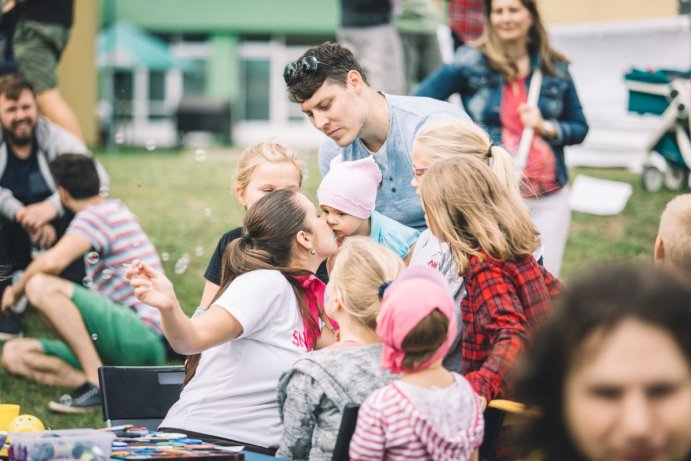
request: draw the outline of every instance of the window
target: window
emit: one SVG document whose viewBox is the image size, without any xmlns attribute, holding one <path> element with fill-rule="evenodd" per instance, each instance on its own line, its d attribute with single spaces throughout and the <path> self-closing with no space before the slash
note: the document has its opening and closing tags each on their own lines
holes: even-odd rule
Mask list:
<svg viewBox="0 0 691 461">
<path fill-rule="evenodd" d="M 205 94 L 206 72 L 206 60 L 188 60 L 189 66 L 183 75 L 183 94 L 186 96 L 201 96 Z"/>
<path fill-rule="evenodd" d="M 270 62 L 268 59 L 254 58 L 248 58 L 242 61 L 242 74 L 245 85 L 244 112 L 244 118 L 247 120 L 269 120 L 270 116 Z"/>
<path fill-rule="evenodd" d="M 133 79 L 133 74 L 129 71 L 116 71 L 113 75 L 113 92 L 115 100 L 115 117 L 120 120 L 130 120 L 132 117 L 132 103 L 134 90 Z"/>
<path fill-rule="evenodd" d="M 149 101 L 154 102 L 160 102 L 165 100 L 165 73 L 162 71 L 155 71 L 151 70 L 153 71 L 149 71 L 148 77 L 149 83 L 148 85 L 149 89 Z"/>
</svg>

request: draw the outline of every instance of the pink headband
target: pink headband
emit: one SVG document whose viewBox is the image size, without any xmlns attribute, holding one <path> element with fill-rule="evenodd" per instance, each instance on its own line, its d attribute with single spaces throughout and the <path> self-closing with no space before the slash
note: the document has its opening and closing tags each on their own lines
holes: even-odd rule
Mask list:
<svg viewBox="0 0 691 461">
<path fill-rule="evenodd" d="M 439 272 L 425 266 L 411 266 L 404 270 L 399 277 L 386 290 L 381 306 L 376 331 L 383 343 L 382 366 L 396 373 L 417 371 L 403 368 L 403 362 L 405 355 L 402 344 L 407 335 L 425 318 L 431 314 L 434 310 L 438 310 L 449 319 L 449 325 L 446 339 L 433 356 L 418 366 L 416 370 L 422 370 L 438 359 L 443 358 L 451 346 L 456 334 L 457 329 L 454 311 L 454 302 L 450 295 L 447 282 Z"/>
<path fill-rule="evenodd" d="M 338 155 L 331 161 L 329 172 L 324 176 L 317 192 L 317 197 L 320 205 L 332 207 L 344 213 L 363 219 L 369 218 L 375 206 L 378 187 L 382 179 L 382 175 L 372 155 L 361 160 L 343 161 L 342 156 Z"/>
</svg>

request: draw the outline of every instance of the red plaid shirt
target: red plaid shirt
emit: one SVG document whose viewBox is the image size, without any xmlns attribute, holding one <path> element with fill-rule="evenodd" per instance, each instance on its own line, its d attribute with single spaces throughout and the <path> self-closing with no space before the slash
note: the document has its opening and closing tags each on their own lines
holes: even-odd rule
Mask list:
<svg viewBox="0 0 691 461">
<path fill-rule="evenodd" d="M 451 0 L 449 4 L 449 26 L 459 39 L 466 43 L 476 39 L 482 34 L 485 22 L 485 17 L 484 13 L 485 5 L 485 0 Z"/>
<path fill-rule="evenodd" d="M 545 321 L 551 315 L 551 298 L 561 291 L 562 285 L 558 280 L 536 262 L 533 256 L 526 256 L 514 261 L 497 261 L 484 254 L 485 258 L 471 257 L 464 278 L 467 294 L 461 303 L 463 325 L 462 340 L 462 373 L 476 392 L 487 400 L 510 397 L 507 385 L 513 365 L 523 352 L 527 334 Z"/>
</svg>

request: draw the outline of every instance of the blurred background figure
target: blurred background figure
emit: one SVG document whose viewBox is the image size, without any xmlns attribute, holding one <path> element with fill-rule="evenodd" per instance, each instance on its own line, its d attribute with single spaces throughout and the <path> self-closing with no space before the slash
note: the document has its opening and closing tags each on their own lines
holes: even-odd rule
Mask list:
<svg viewBox="0 0 691 461">
<path fill-rule="evenodd" d="M 691 459 L 691 336 L 687 333 L 691 320 L 691 290 L 666 273 L 652 268 L 600 268 L 574 283 L 554 311 L 555 317 L 535 337 L 517 386 L 519 401 L 542 409 L 540 415 L 534 419 L 520 439 L 525 445 L 525 454 L 539 450 L 543 461 L 570 460 L 604 461 L 615 460 L 639 460 L 682 461 Z"/>
<path fill-rule="evenodd" d="M 406 94 L 406 87 L 403 52 L 399 36 L 392 23 L 392 15 L 393 9 L 391 0 L 340 0 L 341 16 L 340 25 L 336 33 L 339 43 L 352 51 L 355 57 L 362 67 L 367 79 L 368 84 L 375 89 L 389 94 L 402 95 Z"/>
<path fill-rule="evenodd" d="M 552 47 L 534 0 L 492 0 L 487 6 L 485 29 L 480 39 L 472 45 L 465 45 L 457 51 L 453 62 L 442 67 L 419 85 L 416 95 L 445 99 L 454 93 L 459 93 L 469 116 L 477 123 L 485 127 L 494 141 L 500 141 L 506 149 L 514 155 L 522 172 L 521 192 L 544 242 L 544 265 L 555 276 L 559 275 L 571 219 L 568 194 L 568 178 L 563 146 L 581 143 L 589 130 L 575 86 L 568 70 L 568 59 Z M 535 96 L 529 100 L 528 93 Z"/>
<path fill-rule="evenodd" d="M 415 86 L 442 64 L 442 59 L 439 41 L 437 37 L 437 27 L 440 17 L 439 0 L 402 0 L 400 14 L 396 16 L 394 23 L 400 37 L 403 46 L 406 82 L 406 93 L 410 92 Z"/>
<path fill-rule="evenodd" d="M 84 139 L 77 117 L 71 107 L 63 98 L 58 88 L 57 69 L 62 53 L 68 42 L 73 21 L 74 0 L 7 0 L 3 6 L 3 11 L 8 13 L 15 9 L 16 23 L 11 41 L 12 50 L 20 71 L 31 83 L 36 91 L 39 111 L 53 122 L 61 126 L 83 141 Z"/>
<path fill-rule="evenodd" d="M 484 29 L 485 17 L 485 6 L 488 0 L 450 0 L 448 6 L 449 28 L 450 26 L 454 49 L 456 49 L 480 37 Z"/>
</svg>

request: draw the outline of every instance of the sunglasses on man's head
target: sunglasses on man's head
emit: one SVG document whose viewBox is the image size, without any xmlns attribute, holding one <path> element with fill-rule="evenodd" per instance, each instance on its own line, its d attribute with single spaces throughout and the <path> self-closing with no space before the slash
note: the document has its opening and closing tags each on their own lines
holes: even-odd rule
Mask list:
<svg viewBox="0 0 691 461">
<path fill-rule="evenodd" d="M 312 56 L 307 56 L 303 58 L 290 63 L 284 68 L 283 77 L 286 83 L 290 83 L 295 77 L 299 70 L 300 71 L 305 74 L 315 74 L 318 68 L 319 62 L 316 57 Z"/>
</svg>

